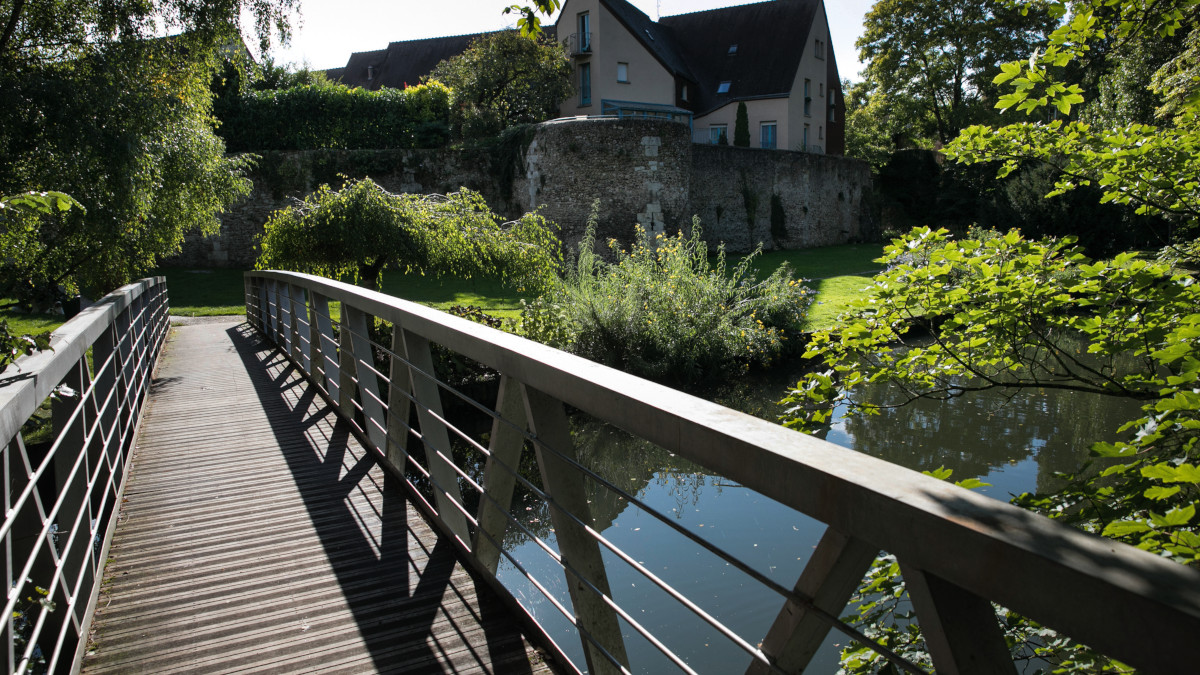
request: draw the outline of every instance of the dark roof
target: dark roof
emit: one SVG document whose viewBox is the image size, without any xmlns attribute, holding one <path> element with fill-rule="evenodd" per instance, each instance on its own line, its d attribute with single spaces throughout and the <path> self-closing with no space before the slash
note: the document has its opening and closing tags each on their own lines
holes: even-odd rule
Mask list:
<svg viewBox="0 0 1200 675">
<path fill-rule="evenodd" d="M 679 48 L 674 32 L 651 20 L 647 15 L 625 0 L 601 0 L 601 2 L 626 28 L 671 74 L 695 81 L 691 71 Z"/>
<path fill-rule="evenodd" d="M 702 115 L 733 101 L 787 96 L 791 91 L 816 13 L 822 6 L 821 0 L 777 0 L 663 17 L 657 23 L 626 0 L 599 0 L 670 74 L 693 83 L 695 92 L 690 99 L 696 113 Z M 374 89 L 384 86 L 398 88 L 419 83 L 439 62 L 463 52 L 471 42 L 487 33 L 393 42 L 386 49 L 352 54 L 345 68 L 326 71 L 330 78 L 348 85 Z M 557 37 L 557 24 L 542 27 L 551 40 Z M 826 45 L 826 57 L 831 68 L 835 68 L 832 45 Z M 732 82 L 728 93 L 716 93 L 722 81 Z M 738 44 L 737 55 L 729 55 L 729 46 Z"/>
<path fill-rule="evenodd" d="M 349 86 L 376 90 L 382 87 L 399 88 L 418 84 L 440 62 L 464 52 L 473 41 L 492 32 L 415 40 L 391 42 L 386 49 L 352 54 L 345 68 L 326 71 L 329 77 Z M 544 31 L 551 39 L 555 38 L 554 26 L 545 26 Z M 336 79 L 333 71 L 337 71 Z"/>
<path fill-rule="evenodd" d="M 672 31 L 681 56 L 691 66 L 697 91 L 694 103 L 697 114 L 704 114 L 732 101 L 785 96 L 791 91 L 816 13 L 821 7 L 821 0 L 777 0 L 665 17 L 657 24 Z M 717 94 L 719 82 L 731 81 L 729 92 Z M 736 55 L 729 55 L 729 47 L 737 44 Z M 832 46 L 826 46 L 827 59 L 832 57 Z M 624 0 L 602 0 L 616 3 Z"/>
</svg>

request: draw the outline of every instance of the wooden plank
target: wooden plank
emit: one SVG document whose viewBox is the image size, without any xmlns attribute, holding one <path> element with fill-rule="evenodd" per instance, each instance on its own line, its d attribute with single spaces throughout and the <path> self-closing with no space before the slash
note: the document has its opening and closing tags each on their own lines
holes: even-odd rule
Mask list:
<svg viewBox="0 0 1200 675">
<path fill-rule="evenodd" d="M 553 672 L 488 587 L 475 581 L 456 560 L 453 545 L 437 536 L 405 497 L 402 487 L 352 435 L 277 349 L 263 344 L 247 323 L 177 327 L 163 356 L 134 456 L 83 672 L 259 672 Z"/>
</svg>

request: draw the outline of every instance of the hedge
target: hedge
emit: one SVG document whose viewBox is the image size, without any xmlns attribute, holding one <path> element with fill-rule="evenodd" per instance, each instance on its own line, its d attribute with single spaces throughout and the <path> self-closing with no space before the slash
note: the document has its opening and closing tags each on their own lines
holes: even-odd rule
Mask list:
<svg viewBox="0 0 1200 675">
<path fill-rule="evenodd" d="M 442 147 L 449 140 L 450 89 L 437 81 L 400 90 L 386 89 L 374 91 L 329 84 L 311 85 L 282 90 L 251 91 L 235 98 L 218 101 L 214 111 L 220 122 L 218 133 L 225 139 L 227 152 L 283 151 L 329 149 L 400 149 Z"/>
</svg>

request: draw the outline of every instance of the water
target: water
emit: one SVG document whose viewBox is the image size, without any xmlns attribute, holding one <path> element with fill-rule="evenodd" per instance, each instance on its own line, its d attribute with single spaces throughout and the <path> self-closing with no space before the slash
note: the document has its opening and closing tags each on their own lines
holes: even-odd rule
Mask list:
<svg viewBox="0 0 1200 675">
<path fill-rule="evenodd" d="M 1086 455 L 1088 443 L 1113 439 L 1120 423 L 1135 416 L 1138 408 L 1131 402 L 1056 390 L 1024 392 L 1015 396 L 986 392 L 945 402 L 924 401 L 863 418 L 847 419 L 838 414 L 824 436 L 830 441 L 918 471 L 947 467 L 955 480 L 976 477 L 990 485 L 978 491 L 1003 501 L 1021 492 L 1054 489 L 1056 472 L 1074 470 Z M 726 550 L 785 587 L 792 587 L 824 531 L 824 525 L 650 444 L 587 420 L 575 419 L 575 437 L 584 464 L 689 531 Z M 588 489 L 598 532 L 735 631 L 750 645 L 759 644 L 783 604 L 779 597 L 626 500 L 594 483 Z M 750 661 L 745 652 L 684 608 L 614 555 L 603 551 L 614 599 L 700 673 L 742 673 Z M 573 628 L 508 561 L 502 561 L 500 576 L 577 664 L 584 665 L 582 648 Z M 522 536 L 512 536 L 510 550 L 527 570 L 550 588 L 565 606 L 570 606 L 562 572 L 537 546 Z M 718 400 L 774 422 L 781 410 L 776 403 L 790 378 L 719 396 Z M 623 626 L 633 673 L 673 672 L 676 668 L 628 625 Z M 807 672 L 835 673 L 843 635 L 833 632 Z M 554 542 L 547 512 L 532 505 L 526 513 L 536 534 Z M 880 384 L 858 393 L 876 403 L 895 403 L 895 394 Z"/>
</svg>

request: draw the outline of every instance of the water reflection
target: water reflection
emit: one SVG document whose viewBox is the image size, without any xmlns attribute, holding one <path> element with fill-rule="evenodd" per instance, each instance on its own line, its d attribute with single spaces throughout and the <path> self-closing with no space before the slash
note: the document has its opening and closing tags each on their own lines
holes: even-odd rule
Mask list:
<svg viewBox="0 0 1200 675">
<path fill-rule="evenodd" d="M 827 440 L 917 471 L 944 466 L 953 470 L 955 479 L 977 477 L 993 486 L 982 491 L 1003 501 L 1020 492 L 1054 489 L 1054 473 L 1076 469 L 1093 441 L 1114 439 L 1116 426 L 1138 413 L 1134 402 L 1045 389 L 1009 395 L 994 390 L 945 402 L 918 402 L 870 417 L 847 419 L 838 415 L 823 435 Z M 705 538 L 785 586 L 792 586 L 824 530 L 823 525 L 651 444 L 579 415 L 573 421 L 574 437 L 584 465 L 688 531 Z M 753 646 L 759 643 L 782 605 L 778 597 L 599 482 L 591 481 L 588 488 L 596 529 L 652 571 L 727 624 Z M 699 672 L 742 672 L 750 657 L 607 551 L 605 559 L 615 599 Z M 509 563 L 503 564 L 500 577 L 529 605 L 566 652 L 582 664 L 582 649 L 570 626 Z M 795 377 L 786 374 L 766 381 L 746 382 L 715 397 L 720 402 L 775 422 L 782 409 L 777 401 Z M 510 538 L 511 549 L 528 571 L 553 583 L 554 591 L 566 600 L 561 570 L 522 535 Z M 669 672 L 675 668 L 627 626 L 625 631 L 632 672 Z M 808 672 L 835 673 L 841 635 L 833 633 Z M 857 395 L 882 406 L 901 402 L 898 393 L 879 383 L 862 389 Z M 528 515 L 539 534 L 554 541 L 544 509 L 531 504 Z"/>
</svg>

